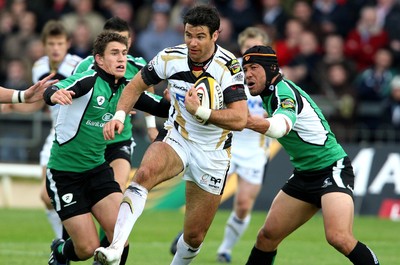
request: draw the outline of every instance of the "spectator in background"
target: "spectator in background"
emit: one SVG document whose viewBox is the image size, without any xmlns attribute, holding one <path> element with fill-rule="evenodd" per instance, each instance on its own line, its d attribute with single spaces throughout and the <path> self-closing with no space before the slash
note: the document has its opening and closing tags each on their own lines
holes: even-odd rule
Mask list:
<svg viewBox="0 0 400 265">
<path fill-rule="evenodd" d="M 170 12 L 172 5 L 171 0 L 155 0 L 153 1 L 148 1 L 137 10 L 137 15 L 135 19 L 135 25 L 136 29 L 140 32 L 147 29 L 151 23 L 153 12 L 155 10 L 162 10 L 165 12 Z"/>
<path fill-rule="evenodd" d="M 377 6 L 378 22 L 381 23 L 384 29 L 388 34 L 389 40 L 389 46 L 394 56 L 394 60 L 393 65 L 400 68 L 400 2 L 393 0 L 377 0 Z"/>
<path fill-rule="evenodd" d="M 350 13 L 346 6 L 338 4 L 336 0 L 315 0 L 313 3 L 313 7 L 314 11 L 313 15 L 314 19 L 314 23 L 320 26 L 321 32 L 324 35 L 335 33 L 339 34 L 344 37 L 347 36 L 349 29 L 351 29 L 352 22 Z"/>
<path fill-rule="evenodd" d="M 288 20 L 285 26 L 285 35 L 283 38 L 276 40 L 275 44 L 275 48 L 279 62 L 279 65 L 282 67 L 288 64 L 299 52 L 299 44 L 301 35 L 304 30 L 303 24 L 298 20 L 293 18 Z"/>
<path fill-rule="evenodd" d="M 325 81 L 327 76 L 326 72 L 328 67 L 333 64 L 339 63 L 343 65 L 348 73 L 349 81 L 352 82 L 357 74 L 355 62 L 351 59 L 345 56 L 344 51 L 344 41 L 343 37 L 338 34 L 330 34 L 324 39 L 322 53 L 323 51 L 322 58 L 320 63 L 316 69 L 320 77 L 321 83 Z"/>
<path fill-rule="evenodd" d="M 262 21 L 267 27 L 267 33 L 271 38 L 272 40 L 281 39 L 285 37 L 283 34 L 286 30 L 287 26 L 286 25 L 288 19 L 288 15 L 285 10 L 280 0 L 261 0 L 262 8 Z"/>
<path fill-rule="evenodd" d="M 18 30 L 10 35 L 6 40 L 3 47 L 3 55 L 6 58 L 13 58 L 18 57 L 25 53 L 27 49 L 29 42 L 39 37 L 36 31 L 36 16 L 33 12 L 27 11 L 17 20 L 18 26 Z"/>
<path fill-rule="evenodd" d="M 82 58 L 84 58 L 90 55 L 91 55 L 92 47 L 93 47 L 92 42 L 93 36 L 89 25 L 86 21 L 82 20 L 77 23 L 76 27 L 72 33 L 71 44 L 71 46 L 69 50 L 69 53 L 74 54 Z"/>
<path fill-rule="evenodd" d="M 330 112 L 324 110 L 324 113 L 327 117 L 331 128 L 336 137 L 339 141 L 348 142 L 354 139 L 355 125 L 356 94 L 353 86 L 351 82 L 352 78 L 345 63 L 341 62 L 335 62 L 326 66 L 326 71 L 322 88 L 323 92 L 328 100 L 332 104 L 332 108 Z"/>
<path fill-rule="evenodd" d="M 154 6 L 151 21 L 149 25 L 146 29 L 139 33 L 137 40 L 137 44 L 138 48 L 143 54 L 146 61 L 150 61 L 159 51 L 167 47 L 171 47 L 180 44 L 182 41 L 182 36 L 178 32 L 173 29 L 169 28 L 169 9 L 164 9 L 164 7 Z"/>
<path fill-rule="evenodd" d="M 313 17 L 313 8 L 310 2 L 311 1 L 304 0 L 301 0 L 297 1 L 293 1 L 293 4 L 291 8 L 291 14 L 292 16 L 300 21 L 305 29 L 306 30 L 312 31 L 318 37 L 320 42 L 321 42 L 321 31 L 320 26 L 319 24 L 314 22 Z"/>
<path fill-rule="evenodd" d="M 400 75 L 396 75 L 392 80 L 390 84 L 390 96 L 385 109 L 385 115 L 387 123 L 392 127 L 392 131 L 394 138 L 397 142 L 400 141 Z"/>
<path fill-rule="evenodd" d="M 317 94 L 321 94 L 321 88 L 320 90 L 319 80 L 315 70 L 321 59 L 319 43 L 317 38 L 313 32 L 309 31 L 303 31 L 299 37 L 299 52 L 286 66 L 282 66 L 282 71 L 286 77 L 305 89 L 307 93 L 313 95 Z"/>
<path fill-rule="evenodd" d="M 261 23 L 261 19 L 257 11 L 254 6 L 253 2 L 249 0 L 229 0 L 223 5 L 217 6 L 218 9 L 222 16 L 226 17 L 232 23 L 233 27 L 232 41 L 236 44 L 236 40 L 238 36 L 238 34 L 248 27 Z"/>
<path fill-rule="evenodd" d="M 183 34 L 184 30 L 183 21 L 183 15 L 191 8 L 195 6 L 196 2 L 196 0 L 178 0 L 172 7 L 170 17 L 170 22 L 171 28 L 182 34 Z"/>
<path fill-rule="evenodd" d="M 236 42 L 234 40 L 234 32 L 233 25 L 230 19 L 221 16 L 220 21 L 220 33 L 217 42 L 220 46 L 224 47 L 231 52 L 237 56 L 241 55 L 240 54 L 240 49 Z"/>
<path fill-rule="evenodd" d="M 345 52 L 348 57 L 356 61 L 357 65 L 357 71 L 361 72 L 362 71 L 374 64 L 374 56 L 377 50 L 384 47 L 388 45 L 388 35 L 383 29 L 377 22 L 377 11 L 375 7 L 371 6 L 367 6 L 361 9 L 361 14 L 356 26 L 352 29 L 346 38 L 345 43 Z"/>
<path fill-rule="evenodd" d="M 95 36 L 98 36 L 102 31 L 102 26 L 105 22 L 105 18 L 98 12 L 94 10 L 94 0 L 79 0 L 77 1 L 73 1 L 72 4 L 74 11 L 66 14 L 61 17 L 61 19 L 70 34 L 74 32 L 78 25 L 81 21 L 85 21 L 89 25 L 91 33 L 92 33 L 92 37 L 91 42 Z"/>
<path fill-rule="evenodd" d="M 359 134 L 360 140 L 366 140 L 370 142 L 377 140 L 377 136 L 380 132 L 383 119 L 383 115 L 384 105 L 389 97 L 390 91 L 390 83 L 395 76 L 395 72 L 393 68 L 391 68 L 392 60 L 392 54 L 388 49 L 380 48 L 373 57 L 374 64 L 359 74 L 356 80 L 355 85 L 357 96 L 358 107 L 357 114 L 357 120 L 359 124 Z"/>
</svg>

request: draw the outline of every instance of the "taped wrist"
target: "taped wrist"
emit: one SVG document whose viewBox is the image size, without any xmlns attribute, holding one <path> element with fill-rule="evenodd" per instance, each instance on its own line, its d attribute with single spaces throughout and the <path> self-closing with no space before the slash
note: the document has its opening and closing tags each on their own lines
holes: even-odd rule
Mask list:
<svg viewBox="0 0 400 265">
<path fill-rule="evenodd" d="M 273 138 L 278 138 L 282 137 L 287 134 L 290 130 L 292 126 L 291 125 L 291 121 L 284 115 L 277 114 L 277 115 L 266 119 L 269 121 L 270 125 L 268 129 L 265 133 L 265 135 L 270 137 Z M 287 130 L 287 125 L 286 127 L 287 122 L 289 125 L 289 130 Z"/>
<path fill-rule="evenodd" d="M 112 119 L 113 120 L 117 120 L 124 124 L 126 116 L 126 113 L 122 110 L 118 110 L 114 115 Z"/>
</svg>

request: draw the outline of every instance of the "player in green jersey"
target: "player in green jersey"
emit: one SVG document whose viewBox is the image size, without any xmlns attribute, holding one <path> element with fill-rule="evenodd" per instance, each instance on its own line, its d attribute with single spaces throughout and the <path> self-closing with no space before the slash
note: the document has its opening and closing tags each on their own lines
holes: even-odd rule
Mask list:
<svg viewBox="0 0 400 265">
<path fill-rule="evenodd" d="M 348 258 L 355 265 L 368 265 L 379 264 L 377 257 L 367 246 L 354 238 L 353 233 L 354 204 L 353 199 L 354 174 L 351 162 L 343 148 L 337 141 L 321 111 L 308 94 L 290 80 L 285 79 L 279 71 L 278 60 L 275 52 L 270 46 L 255 46 L 244 52 L 242 65 L 245 73 L 245 78 L 251 95 L 258 95 L 262 98 L 264 107 L 268 114 L 268 118 L 249 116 L 246 127 L 258 132 L 277 139 L 289 155 L 294 168 L 293 174 L 275 197 L 264 224 L 259 231 L 256 242 L 246 264 L 250 265 L 270 265 L 274 263 L 278 246 L 286 237 L 306 222 L 321 209 L 323 218 L 326 238 L 329 244 Z"/>
</svg>

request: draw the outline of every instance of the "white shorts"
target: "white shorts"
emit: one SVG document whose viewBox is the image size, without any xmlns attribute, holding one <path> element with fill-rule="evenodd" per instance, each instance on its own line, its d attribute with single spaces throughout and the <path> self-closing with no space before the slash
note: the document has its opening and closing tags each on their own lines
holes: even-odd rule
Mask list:
<svg viewBox="0 0 400 265">
<path fill-rule="evenodd" d="M 47 166 L 50 157 L 51 149 L 52 145 L 55 138 L 55 131 L 53 127 L 47 137 L 40 153 L 40 165 L 43 167 Z"/>
<path fill-rule="evenodd" d="M 244 167 L 231 161 L 231 166 L 228 174 L 236 173 L 240 178 L 245 180 L 251 184 L 260 185 L 263 183 L 264 172 L 265 168 L 265 163 L 261 166 L 257 167 Z"/>
<path fill-rule="evenodd" d="M 196 183 L 200 188 L 210 193 L 217 195 L 222 195 L 230 162 L 230 148 L 224 150 L 206 151 L 202 150 L 201 145 L 184 139 L 175 128 L 171 127 L 172 128 L 165 128 L 168 132 L 163 141 L 171 146 L 177 153 L 181 159 L 184 165 L 184 172 L 183 179 L 189 181 Z"/>
</svg>

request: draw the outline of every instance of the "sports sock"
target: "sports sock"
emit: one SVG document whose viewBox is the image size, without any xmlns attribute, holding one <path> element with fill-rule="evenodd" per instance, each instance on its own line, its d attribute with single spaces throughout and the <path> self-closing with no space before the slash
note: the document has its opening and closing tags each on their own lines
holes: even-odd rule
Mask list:
<svg viewBox="0 0 400 265">
<path fill-rule="evenodd" d="M 246 265 L 273 265 L 277 252 L 276 250 L 272 252 L 265 252 L 258 249 L 254 246 L 246 263 Z"/>
<path fill-rule="evenodd" d="M 63 225 L 62 227 L 62 240 L 63 238 L 66 242 L 67 240 L 67 239 L 71 238 L 70 237 L 67 231 Z"/>
<path fill-rule="evenodd" d="M 177 246 L 177 250 L 172 261 L 170 265 L 186 265 L 190 263 L 198 254 L 200 251 L 202 244 L 197 248 L 193 248 L 186 243 L 183 238 L 183 234 L 182 234 L 178 241 Z"/>
<path fill-rule="evenodd" d="M 129 186 L 124 193 L 124 197 L 120 207 L 116 224 L 114 232 L 114 236 L 113 241 L 111 244 L 112 247 L 122 251 L 127 240 L 131 232 L 136 221 L 142 213 L 144 208 L 148 193 L 147 189 L 140 185 L 134 182 L 132 182 Z"/>
<path fill-rule="evenodd" d="M 99 232 L 100 246 L 103 247 L 107 247 L 111 244 L 110 243 L 107 238 L 105 232 L 102 228 L 102 227 L 99 228 Z"/>
<path fill-rule="evenodd" d="M 75 251 L 73 243 L 71 239 L 69 237 L 69 239 L 65 241 L 62 251 L 64 257 L 71 261 L 79 261 L 81 260 L 77 255 Z M 58 261 L 58 256 L 57 259 Z"/>
<path fill-rule="evenodd" d="M 380 264 L 377 257 L 371 249 L 362 243 L 358 241 L 355 247 L 350 253 L 347 257 L 353 264 L 358 265 L 378 265 Z"/>
<path fill-rule="evenodd" d="M 230 215 L 227 221 L 227 223 L 225 227 L 224 237 L 222 242 L 218 249 L 217 253 L 226 253 L 231 254 L 231 251 L 233 247 L 237 242 L 246 230 L 247 229 L 250 222 L 251 216 L 249 215 L 242 220 L 238 218 L 235 212 L 233 211 Z"/>
<path fill-rule="evenodd" d="M 124 248 L 124 249 L 122 253 L 119 265 L 125 265 L 128 257 L 129 251 L 129 244 L 125 247 Z"/>
<path fill-rule="evenodd" d="M 55 237 L 58 238 L 62 238 L 62 233 L 63 229 L 62 227 L 62 223 L 57 213 L 54 209 L 46 209 L 46 215 L 49 222 L 55 234 Z"/>
</svg>

